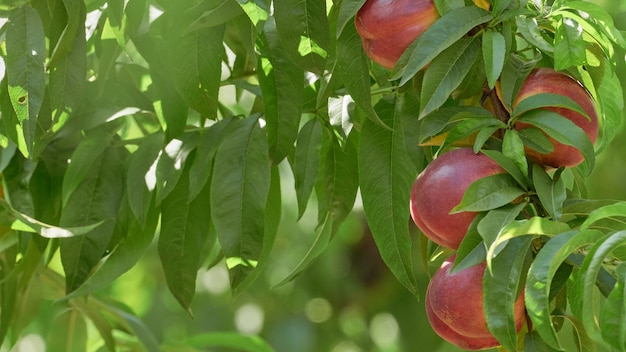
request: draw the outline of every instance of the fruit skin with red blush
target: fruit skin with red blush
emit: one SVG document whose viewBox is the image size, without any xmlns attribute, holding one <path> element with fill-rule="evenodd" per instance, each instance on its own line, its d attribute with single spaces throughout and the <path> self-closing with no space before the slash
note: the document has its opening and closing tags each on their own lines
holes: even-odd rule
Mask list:
<svg viewBox="0 0 626 352">
<path fill-rule="evenodd" d="M 367 0 L 357 13 L 355 17 L 356 28 L 362 40 L 363 47 L 368 57 L 379 64 L 388 69 L 392 69 L 405 49 L 440 17 L 433 0 Z"/>
<path fill-rule="evenodd" d="M 434 331 L 445 340 L 465 350 L 481 350 L 495 347 L 501 345 L 491 333 L 487 326 L 483 302 L 483 277 L 486 267 L 484 262 L 459 271 L 453 274 L 450 273 L 455 257 L 454 255 L 447 259 L 435 273 L 430 282 L 426 294 L 425 304 L 428 319 Z M 517 331 L 519 332 L 525 321 L 524 295 L 522 293 L 514 303 L 514 315 Z"/>
<path fill-rule="evenodd" d="M 431 162 L 417 177 L 413 185 L 410 198 L 410 208 L 412 219 L 425 236 L 441 246 L 454 249 L 458 248 L 470 225 L 476 216 L 477 212 L 461 212 L 453 214 L 449 214 L 452 209 L 460 203 L 468 187 L 475 181 L 481 178 L 497 174 L 505 173 L 504 169 L 492 159 L 482 153 L 475 154 L 471 148 L 463 148 L 453 150 L 441 155 Z"/>
<path fill-rule="evenodd" d="M 598 133 L 598 118 L 594 101 L 586 89 L 576 80 L 567 74 L 548 68 L 539 68 L 533 70 L 526 79 L 512 105 L 513 110 L 522 101 L 534 95 L 545 93 L 562 95 L 569 98 L 580 105 L 589 118 L 573 110 L 560 107 L 546 107 L 545 109 L 559 114 L 569 119 L 586 133 L 592 143 L 595 143 Z M 525 148 L 527 156 L 536 163 L 544 166 L 557 168 L 562 166 L 567 167 L 573 167 L 581 163 L 584 159 L 582 153 L 575 147 L 563 144 L 549 137 L 554 147 L 552 152 L 544 154 L 530 148 Z M 518 131 L 531 126 L 529 124 L 516 121 L 515 127 Z"/>
</svg>

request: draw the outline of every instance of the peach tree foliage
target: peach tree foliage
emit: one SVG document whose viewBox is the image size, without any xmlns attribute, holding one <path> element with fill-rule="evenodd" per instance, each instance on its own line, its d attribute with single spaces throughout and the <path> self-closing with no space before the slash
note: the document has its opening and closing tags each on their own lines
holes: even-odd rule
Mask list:
<svg viewBox="0 0 626 352">
<path fill-rule="evenodd" d="M 353 207 L 358 191 L 379 253 L 396 278 L 417 297 L 424 296 L 414 276 L 414 266 L 433 262 L 452 253 L 421 237 L 410 236 L 409 199 L 414 178 L 435 156 L 459 145 L 485 151 L 510 175 L 495 182 L 479 181 L 467 191 L 459 208 L 480 212 L 456 252 L 455 266 L 462 268 L 486 261 L 488 269 L 483 280 L 485 311 L 489 329 L 507 351 L 523 345 L 526 351 L 562 350 L 557 332 L 563 325 L 573 327 L 581 352 L 598 346 L 626 350 L 626 251 L 626 201 L 588 200 L 584 182 L 594 166 L 594 156 L 608 146 L 622 122 L 625 39 L 607 12 L 593 2 L 556 0 L 433 1 L 441 17 L 410 45 L 391 71 L 371 61 L 365 53 L 353 19 L 365 0 L 127 0 L 25 0 L 0 2 L 3 71 L 0 86 L 0 166 L 4 189 L 0 242 L 0 340 L 14 342 L 34 316 L 30 309 L 45 298 L 33 293 L 33 285 L 49 285 L 46 299 L 59 300 L 71 308 L 58 319 L 78 321 L 71 343 L 81 343 L 86 320 L 92 321 L 110 350 L 117 342 L 112 330 L 123 329 L 138 336 L 147 350 L 158 350 L 158 342 L 125 308 L 90 296 L 133 267 L 152 243 L 156 243 L 167 285 L 183 309 L 190 310 L 198 269 L 206 264 L 227 266 L 233 295 L 240 294 L 258 277 L 270 259 L 280 220 L 282 195 L 295 191 L 300 217 L 309 206 L 317 206 L 316 238 L 300 263 L 277 285 L 294 279 L 325 249 Z M 540 93 L 515 118 L 533 121 L 533 131 L 519 132 L 502 112 L 494 114 L 483 104 L 497 97 L 508 112 L 523 81 L 534 67 L 548 67 L 567 73 L 583 83 L 597 104 L 601 131 L 593 149 L 581 130 L 564 119 L 537 117 L 546 105 L 581 110 L 574 101 Z M 540 131 L 560 142 L 580 149 L 586 161 L 574 168 L 544 169 L 527 158 L 523 149 L 550 150 L 549 140 Z M 198 345 L 234 344 L 249 350 L 270 350 L 261 340 L 230 335 L 205 337 Z M 512 307 L 517 293 L 524 289 L 530 329 L 516 333 Z M 295 189 L 281 189 L 279 165 L 287 167 L 295 181 Z M 65 274 L 58 275 L 46 266 L 59 253 Z M 420 258 L 413 255 L 412 246 L 420 246 Z"/>
</svg>

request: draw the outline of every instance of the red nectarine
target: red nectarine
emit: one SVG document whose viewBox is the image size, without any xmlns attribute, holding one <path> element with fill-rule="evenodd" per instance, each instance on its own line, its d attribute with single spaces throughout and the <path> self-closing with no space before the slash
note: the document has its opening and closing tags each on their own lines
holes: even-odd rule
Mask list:
<svg viewBox="0 0 626 352">
<path fill-rule="evenodd" d="M 389 69 L 393 68 L 401 55 L 411 43 L 439 18 L 439 14 L 432 0 L 367 0 L 355 16 L 355 24 L 362 41 L 366 53 L 372 60 Z"/>
<path fill-rule="evenodd" d="M 566 74 L 549 68 L 540 68 L 532 71 L 523 84 L 513 104 L 513 110 L 523 100 L 531 96 L 544 93 L 559 94 L 567 97 L 578 103 L 590 118 L 570 109 L 559 107 L 550 107 L 546 109 L 557 113 L 569 119 L 586 133 L 593 144 L 598 136 L 598 118 L 594 101 L 588 92 L 578 81 Z M 584 160 L 582 153 L 574 147 L 562 144 L 551 138 L 550 139 L 554 147 L 553 152 L 542 154 L 530 148 L 526 148 L 527 155 L 538 164 L 557 168 L 562 166 L 571 167 L 578 165 Z M 516 122 L 515 128 L 519 130 L 529 127 L 527 123 Z"/>
<path fill-rule="evenodd" d="M 462 148 L 447 152 L 434 160 L 418 175 L 412 187 L 410 209 L 413 220 L 423 233 L 434 242 L 445 247 L 457 249 L 477 213 L 473 212 L 461 212 L 453 214 L 449 214 L 454 207 L 459 204 L 470 184 L 481 178 L 506 172 L 503 168 L 483 153 L 474 154 L 471 148 Z"/>
<path fill-rule="evenodd" d="M 447 259 L 432 277 L 426 292 L 426 312 L 431 325 L 435 332 L 445 340 L 467 350 L 477 350 L 491 348 L 500 345 L 488 329 L 484 312 L 482 283 L 486 266 L 485 262 L 451 274 L 450 270 L 455 259 L 454 255 Z M 524 298 L 521 294 L 514 304 L 514 315 L 518 332 L 523 325 L 525 316 L 524 311 Z"/>
</svg>

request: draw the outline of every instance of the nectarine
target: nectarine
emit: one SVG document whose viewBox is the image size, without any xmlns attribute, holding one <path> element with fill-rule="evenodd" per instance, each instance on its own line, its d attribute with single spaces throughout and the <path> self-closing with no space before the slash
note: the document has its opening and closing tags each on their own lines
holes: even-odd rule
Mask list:
<svg viewBox="0 0 626 352">
<path fill-rule="evenodd" d="M 367 0 L 357 13 L 355 17 L 355 23 L 357 31 L 361 37 L 366 54 L 374 61 L 389 69 L 393 68 L 401 55 L 411 43 L 439 18 L 439 14 L 432 0 Z"/>
<path fill-rule="evenodd" d="M 594 101 L 586 89 L 576 80 L 567 74 L 548 68 L 540 68 L 532 71 L 524 82 L 513 104 L 513 110 L 523 100 L 534 95 L 543 93 L 558 94 L 568 97 L 578 104 L 585 111 L 589 118 L 573 110 L 561 107 L 550 107 L 546 109 L 557 113 L 569 119 L 586 133 L 592 143 L 595 143 L 598 133 L 598 118 Z M 551 138 L 550 139 L 554 147 L 552 152 L 545 154 L 540 153 L 527 147 L 526 152 L 529 158 L 541 165 L 558 168 L 562 166 L 571 167 L 578 165 L 584 160 L 582 153 L 574 147 L 562 144 Z M 516 122 L 515 128 L 519 130 L 529 127 L 527 123 Z"/>
<path fill-rule="evenodd" d="M 453 255 L 445 261 L 432 277 L 426 292 L 426 310 L 429 321 L 435 332 L 444 339 L 453 344 L 467 350 L 478 350 L 492 348 L 501 344 L 493 336 L 487 326 L 483 302 L 483 277 L 486 267 L 484 262 L 452 274 L 450 272 L 455 256 Z M 524 311 L 524 297 L 520 295 L 514 305 L 514 315 L 518 332 L 523 325 L 525 316 Z"/>
<path fill-rule="evenodd" d="M 473 212 L 461 212 L 453 214 L 449 214 L 454 207 L 459 204 L 470 184 L 481 178 L 506 172 L 503 168 L 483 153 L 474 154 L 471 148 L 462 148 L 447 152 L 434 160 L 418 175 L 412 187 L 410 209 L 412 218 L 421 231 L 434 242 L 445 247 L 457 249 L 477 213 Z"/>
</svg>

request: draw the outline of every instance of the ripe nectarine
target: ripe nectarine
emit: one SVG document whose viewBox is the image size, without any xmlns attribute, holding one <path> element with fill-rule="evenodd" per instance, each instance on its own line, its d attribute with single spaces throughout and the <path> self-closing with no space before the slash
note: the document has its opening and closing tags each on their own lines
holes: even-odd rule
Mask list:
<svg viewBox="0 0 626 352">
<path fill-rule="evenodd" d="M 439 18 L 439 14 L 432 0 L 367 0 L 355 16 L 355 24 L 362 41 L 366 53 L 372 60 L 389 69 L 393 68 L 401 55 L 411 43 Z"/>
<path fill-rule="evenodd" d="M 449 214 L 454 207 L 459 204 L 469 185 L 480 178 L 506 172 L 503 168 L 483 153 L 474 154 L 471 148 L 462 148 L 447 152 L 434 160 L 418 175 L 412 187 L 410 209 L 413 220 L 423 233 L 434 242 L 445 247 L 457 249 L 477 213 L 473 212 L 461 212 L 453 214 Z"/>
</svg>

